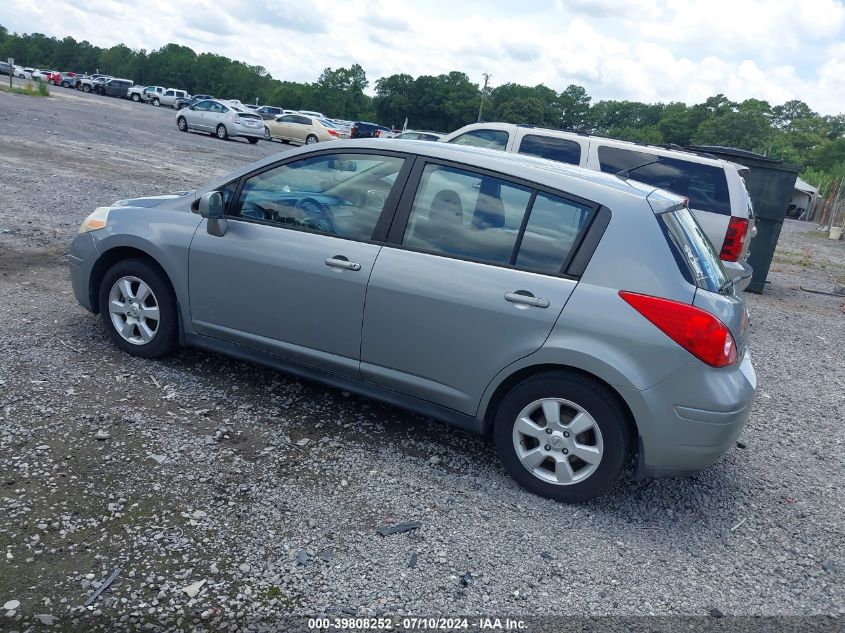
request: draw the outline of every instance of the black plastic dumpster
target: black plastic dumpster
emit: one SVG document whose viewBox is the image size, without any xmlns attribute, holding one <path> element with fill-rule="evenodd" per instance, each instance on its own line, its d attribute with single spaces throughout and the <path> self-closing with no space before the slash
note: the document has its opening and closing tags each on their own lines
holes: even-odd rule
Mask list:
<svg viewBox="0 0 845 633">
<path fill-rule="evenodd" d="M 697 145 L 687 148 L 694 151 L 706 153 L 721 159 L 740 164 L 749 168 L 750 174 L 745 177 L 746 186 L 752 201 L 757 232 L 750 245 L 749 263 L 753 269 L 753 274 L 747 290 L 758 294 L 762 293 L 782 226 L 794 189 L 799 167 L 744 150 L 726 147 Z"/>
</svg>

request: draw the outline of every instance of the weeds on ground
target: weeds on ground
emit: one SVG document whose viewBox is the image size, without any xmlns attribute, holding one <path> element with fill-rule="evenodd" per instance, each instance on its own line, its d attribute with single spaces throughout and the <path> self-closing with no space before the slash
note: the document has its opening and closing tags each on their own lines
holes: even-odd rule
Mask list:
<svg viewBox="0 0 845 633">
<path fill-rule="evenodd" d="M 12 87 L 0 84 L 0 91 L 32 96 L 45 97 L 51 95 L 46 84 L 42 82 L 36 82 L 36 84 L 29 82 L 24 87 L 12 86 Z"/>
</svg>

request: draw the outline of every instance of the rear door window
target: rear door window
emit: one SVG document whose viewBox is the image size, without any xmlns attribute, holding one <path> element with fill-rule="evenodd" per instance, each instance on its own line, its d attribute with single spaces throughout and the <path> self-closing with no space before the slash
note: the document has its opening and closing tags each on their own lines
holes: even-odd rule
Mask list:
<svg viewBox="0 0 845 633">
<path fill-rule="evenodd" d="M 467 132 L 449 141 L 454 144 L 461 145 L 466 145 L 494 149 L 505 150 L 509 139 L 509 133 L 503 130 L 485 129 L 475 129 Z"/>
<path fill-rule="evenodd" d="M 531 155 L 573 165 L 579 165 L 581 157 L 581 147 L 579 143 L 568 139 L 530 134 L 524 136 L 520 142 L 519 153 Z"/>
<path fill-rule="evenodd" d="M 727 285 L 728 277 L 722 264 L 712 245 L 687 207 L 673 211 L 664 213 L 658 216 L 662 228 L 682 273 L 699 288 L 713 292 L 719 292 Z"/>
<path fill-rule="evenodd" d="M 731 215 L 730 199 L 724 168 L 671 157 L 607 146 L 599 146 L 598 153 L 601 171 L 609 173 L 627 172 L 630 178 L 674 193 L 688 198 L 690 208 L 726 215 Z"/>
<path fill-rule="evenodd" d="M 424 169 L 405 232 L 403 244 L 412 248 L 462 258 L 500 264 L 510 264 L 521 225 L 531 197 L 532 189 L 489 176 L 441 165 L 429 164 Z"/>
</svg>

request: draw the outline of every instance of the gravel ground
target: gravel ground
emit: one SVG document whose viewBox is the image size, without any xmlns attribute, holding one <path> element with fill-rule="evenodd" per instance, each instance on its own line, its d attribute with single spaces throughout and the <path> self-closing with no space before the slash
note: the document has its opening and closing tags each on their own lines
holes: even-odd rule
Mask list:
<svg viewBox="0 0 845 633">
<path fill-rule="evenodd" d="M 759 378 L 758 398 L 742 440 L 716 466 L 693 478 L 642 482 L 622 481 L 604 498 L 574 507 L 529 496 L 504 474 L 490 442 L 388 406 L 213 354 L 189 349 L 162 363 L 128 357 L 108 343 L 97 318 L 75 304 L 64 255 L 78 224 L 94 207 L 121 198 L 195 187 L 242 163 L 285 149 L 278 143 L 223 142 L 206 135 L 177 133 L 173 111 L 59 89 L 48 100 L 0 93 L 0 316 L 0 603 L 19 600 L 20 606 L 0 615 L 0 626 L 23 630 L 37 620 L 86 618 L 184 629 L 203 620 L 220 626 L 282 615 L 506 614 L 631 615 L 845 615 L 845 528 L 843 524 L 845 325 L 841 298 L 803 292 L 799 286 L 831 291 L 834 279 L 845 274 L 845 243 L 832 243 L 805 223 L 787 221 L 765 295 L 747 295 L 753 322 L 752 352 Z M 414 520 L 421 528 L 382 538 L 377 528 Z M 89 600 L 117 567 L 120 575 L 98 598 Z"/>
</svg>

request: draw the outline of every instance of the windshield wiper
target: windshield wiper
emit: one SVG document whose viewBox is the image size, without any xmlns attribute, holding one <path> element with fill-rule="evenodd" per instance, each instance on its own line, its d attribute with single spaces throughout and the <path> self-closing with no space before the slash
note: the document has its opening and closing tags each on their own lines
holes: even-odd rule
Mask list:
<svg viewBox="0 0 845 633">
<path fill-rule="evenodd" d="M 633 167 L 619 171 L 620 172 L 615 173 L 615 176 L 621 179 L 626 180 L 630 177 L 631 172 L 633 172 L 647 166 L 661 161 L 661 157 L 656 157 L 655 159 Z"/>
</svg>

